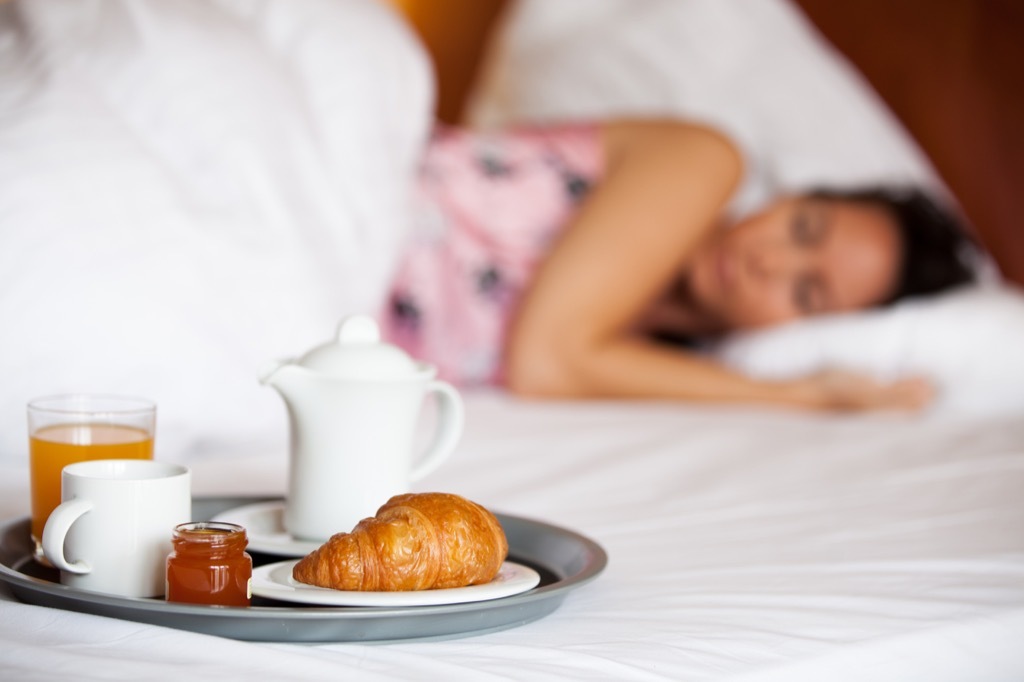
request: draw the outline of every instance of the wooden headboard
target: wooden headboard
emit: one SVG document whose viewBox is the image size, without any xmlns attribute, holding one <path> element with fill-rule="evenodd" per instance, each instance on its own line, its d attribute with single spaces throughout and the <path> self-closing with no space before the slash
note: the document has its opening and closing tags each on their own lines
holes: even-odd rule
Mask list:
<svg viewBox="0 0 1024 682">
<path fill-rule="evenodd" d="M 852 3 L 832 0 L 794 0 L 825 36 L 856 66 L 910 131 L 958 199 L 966 215 L 1007 276 L 1024 286 L 1024 125 L 1024 1 L 1007 0 L 861 0 Z M 416 27 L 433 59 L 438 75 L 439 119 L 458 123 L 479 65 L 481 52 L 508 0 L 391 0 Z"/>
<path fill-rule="evenodd" d="M 966 214 L 1009 278 L 1024 285 L 1024 39 L 1024 4 L 1016 0 L 865 0 L 853 3 L 830 0 L 796 0 L 820 31 L 858 68 L 913 135 L 960 202 Z"/>
<path fill-rule="evenodd" d="M 479 69 L 487 42 L 508 0 L 390 0 L 407 18 L 419 34 L 434 63 L 438 87 L 438 119 L 448 123 L 457 123 L 462 120 L 467 98 Z"/>
</svg>

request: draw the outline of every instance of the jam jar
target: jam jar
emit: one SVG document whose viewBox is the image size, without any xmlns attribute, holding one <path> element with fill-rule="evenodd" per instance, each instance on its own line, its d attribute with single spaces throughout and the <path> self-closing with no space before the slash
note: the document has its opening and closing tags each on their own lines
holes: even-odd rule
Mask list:
<svg viewBox="0 0 1024 682">
<path fill-rule="evenodd" d="M 245 527 L 233 524 L 218 522 L 193 522 L 178 525 L 174 528 L 172 540 L 173 550 L 166 561 L 166 601 L 231 606 L 250 606 L 251 596 L 252 560 L 245 550 L 248 543 Z"/>
</svg>

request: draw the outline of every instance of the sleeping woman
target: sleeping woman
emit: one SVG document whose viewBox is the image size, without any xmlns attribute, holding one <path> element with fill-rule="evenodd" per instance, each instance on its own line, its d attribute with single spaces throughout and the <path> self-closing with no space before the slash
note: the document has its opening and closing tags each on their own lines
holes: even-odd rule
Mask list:
<svg viewBox="0 0 1024 682">
<path fill-rule="evenodd" d="M 917 190 L 822 191 L 779 198 L 757 214 L 734 219 L 729 208 L 744 174 L 742 157 L 734 143 L 709 127 L 669 121 L 621 121 L 598 125 L 567 125 L 495 134 L 439 128 L 428 146 L 419 180 L 418 224 L 381 317 L 386 336 L 416 356 L 438 364 L 443 377 L 461 384 L 494 383 L 526 396 L 561 398 L 637 398 L 772 404 L 823 410 L 916 409 L 928 403 L 933 390 L 925 377 L 908 377 L 888 384 L 847 371 L 829 370 L 795 380 L 762 382 L 733 371 L 699 350 L 701 345 L 733 332 L 888 304 L 903 297 L 934 293 L 972 280 L 972 271 L 962 259 L 970 240 L 947 214 Z"/>
</svg>

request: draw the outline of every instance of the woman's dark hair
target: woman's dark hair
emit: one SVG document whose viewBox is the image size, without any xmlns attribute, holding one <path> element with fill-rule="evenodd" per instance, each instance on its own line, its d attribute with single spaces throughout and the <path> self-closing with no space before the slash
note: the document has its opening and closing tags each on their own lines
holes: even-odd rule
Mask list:
<svg viewBox="0 0 1024 682">
<path fill-rule="evenodd" d="M 901 270 L 895 291 L 882 305 L 889 304 L 904 298 L 937 293 L 974 281 L 977 275 L 971 263 L 972 253 L 976 253 L 977 245 L 952 212 L 942 207 L 924 192 L 916 188 L 871 188 L 851 191 L 844 190 L 822 189 L 811 192 L 810 196 L 823 199 L 866 203 L 882 207 L 895 217 L 903 248 Z"/>
</svg>

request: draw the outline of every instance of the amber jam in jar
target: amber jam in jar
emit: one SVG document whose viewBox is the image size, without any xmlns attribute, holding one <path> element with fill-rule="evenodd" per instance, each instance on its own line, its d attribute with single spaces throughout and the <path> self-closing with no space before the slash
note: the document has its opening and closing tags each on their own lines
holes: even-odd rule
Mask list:
<svg viewBox="0 0 1024 682">
<path fill-rule="evenodd" d="M 245 551 L 248 542 L 245 528 L 234 524 L 217 522 L 192 522 L 175 526 L 172 540 L 173 550 L 166 561 L 166 600 L 175 602 L 235 606 L 250 606 L 251 595 L 252 559 Z"/>
</svg>

